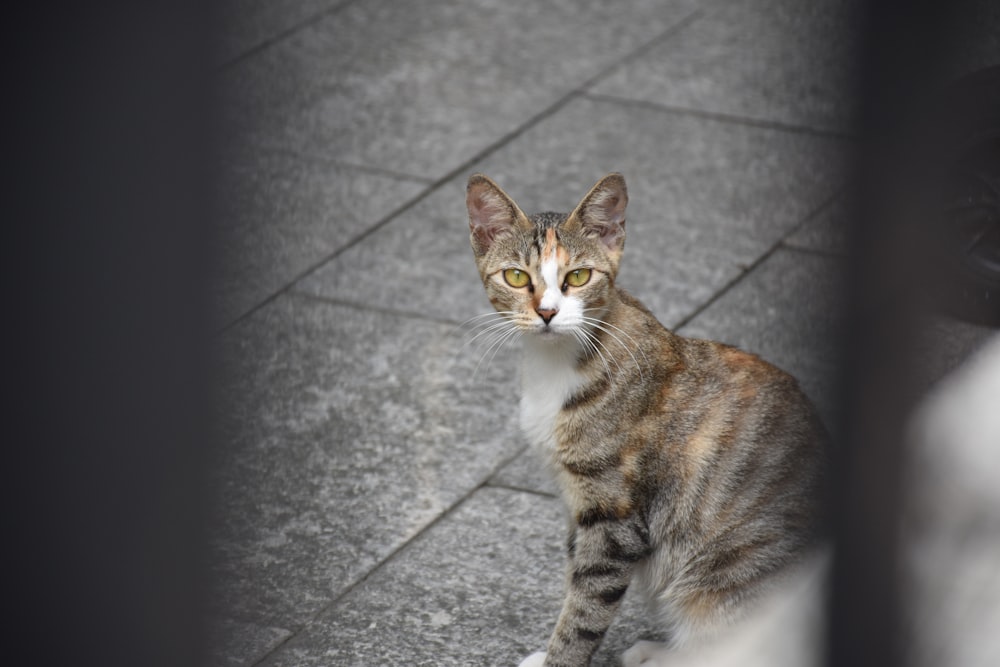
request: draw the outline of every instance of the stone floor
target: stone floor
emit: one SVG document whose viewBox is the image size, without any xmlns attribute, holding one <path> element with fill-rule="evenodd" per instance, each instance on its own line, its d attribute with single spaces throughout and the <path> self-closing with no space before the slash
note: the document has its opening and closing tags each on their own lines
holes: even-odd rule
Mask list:
<svg viewBox="0 0 1000 667">
<path fill-rule="evenodd" d="M 213 657 L 215 665 L 512 665 L 544 644 L 559 609 L 562 577 L 562 507 L 516 428 L 516 349 L 493 355 L 466 343 L 464 321 L 488 310 L 468 244 L 463 192 L 468 173 L 487 172 L 528 210 L 567 210 L 604 172 L 622 171 L 630 185 L 629 238 L 619 281 L 681 334 L 717 339 L 749 349 L 794 373 L 831 421 L 840 272 L 845 263 L 842 193 L 851 109 L 842 93 L 851 33 L 835 2 L 802 3 L 798 0 L 635 0 L 627 2 L 496 0 L 280 0 L 235 0 L 221 54 L 224 149 L 220 348 L 227 367 L 222 447 L 212 476 L 218 504 L 211 542 Z M 630 599 L 594 664 L 617 664 L 615 655 L 638 638 L 655 635 Z M 953 342 L 953 366 L 986 334 L 976 329 Z"/>
</svg>

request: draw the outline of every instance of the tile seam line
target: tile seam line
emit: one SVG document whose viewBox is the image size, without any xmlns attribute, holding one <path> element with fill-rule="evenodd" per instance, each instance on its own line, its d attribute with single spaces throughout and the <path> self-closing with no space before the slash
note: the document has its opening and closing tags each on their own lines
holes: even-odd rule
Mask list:
<svg viewBox="0 0 1000 667">
<path fill-rule="evenodd" d="M 787 238 L 781 241 L 782 248 L 791 252 L 799 253 L 813 256 L 839 260 L 846 260 L 850 259 L 850 255 L 849 251 L 843 250 L 844 251 L 833 250 L 804 246 L 789 242 L 791 240 Z"/>
<path fill-rule="evenodd" d="M 384 168 L 380 167 L 345 161 L 334 158 L 324 158 L 320 156 L 313 156 L 310 154 L 299 154 L 304 157 L 318 161 L 327 161 L 331 164 L 346 169 L 351 169 L 368 173 L 375 175 L 379 175 L 401 181 L 407 181 L 427 186 L 431 185 L 434 181 L 430 178 Z"/>
<path fill-rule="evenodd" d="M 307 17 L 297 23 L 266 38 L 247 48 L 242 52 L 221 63 L 214 68 L 216 72 L 222 73 L 265 51 L 275 45 L 331 15 L 336 13 L 358 2 L 360 0 L 345 0 Z"/>
<path fill-rule="evenodd" d="M 305 300 L 313 301 L 329 305 L 350 308 L 356 310 L 408 319 L 412 319 L 435 324 L 457 328 L 463 325 L 461 321 L 421 314 L 416 312 L 378 306 L 372 306 L 353 301 L 320 295 L 295 288 L 291 288 L 287 293 L 288 296 Z"/>
<path fill-rule="evenodd" d="M 664 31 L 598 72 L 514 129 L 487 146 L 430 184 L 420 193 L 408 200 L 368 228 L 359 233 L 343 245 L 309 266 L 280 288 L 221 327 L 215 334 L 223 334 L 292 289 L 296 285 L 345 252 L 351 249 L 447 184 L 451 180 L 556 113 L 572 101 L 580 97 L 584 90 L 606 76 L 621 64 L 686 26 L 704 13 L 701 9 L 696 9 L 677 21 Z"/>
<path fill-rule="evenodd" d="M 367 174 L 420 184 L 426 187 L 434 183 L 434 179 L 391 169 L 338 159 L 305 150 L 301 150 L 265 143 L 249 146 L 255 151 L 336 167 L 363 172 Z M 224 166 L 231 168 L 238 167 L 238 161 L 233 160 Z"/>
<path fill-rule="evenodd" d="M 496 488 L 489 485 L 489 481 L 501 470 L 511 463 L 528 449 L 528 445 L 522 445 L 510 456 L 503 459 L 471 489 L 462 495 L 424 526 L 373 566 L 365 573 L 349 585 L 303 623 L 298 630 L 292 631 L 290 635 L 273 647 L 252 664 L 253 667 L 259 667 L 274 654 L 317 622 L 320 617 L 369 579 L 391 563 L 412 544 L 467 502 L 471 497 L 484 488 Z"/>
<path fill-rule="evenodd" d="M 668 328 L 675 333 L 688 324 L 740 283 L 769 258 L 784 246 L 785 241 L 810 221 L 814 219 L 829 208 L 842 194 L 843 188 L 835 188 L 833 192 L 814 209 L 804 217 L 777 240 L 763 253 L 752 262 L 735 277 L 728 282 L 704 302 L 683 318 L 675 325 Z"/>
<path fill-rule="evenodd" d="M 336 307 L 348 308 L 372 314 L 382 315 L 432 324 L 450 328 L 448 332 L 444 334 L 446 338 L 469 335 L 474 335 L 476 331 L 474 324 L 466 330 L 465 326 L 470 320 L 457 320 L 422 314 L 417 312 L 402 310 L 390 307 L 373 306 L 345 299 L 325 296 L 293 288 L 286 293 L 289 298 L 304 300 Z"/>
<path fill-rule="evenodd" d="M 523 493 L 535 496 L 553 499 L 558 499 L 559 496 L 555 493 L 543 491 L 515 485 L 498 482 L 488 482 L 486 485 L 487 488 L 495 488 L 514 492 Z"/>
<path fill-rule="evenodd" d="M 620 67 L 638 58 L 668 39 L 672 37 L 678 32 L 704 16 L 706 12 L 705 8 L 699 7 L 686 14 L 658 34 L 641 44 L 631 51 L 623 55 L 577 86 L 574 91 L 580 95 L 587 96 L 589 89 L 611 74 Z"/>
<path fill-rule="evenodd" d="M 751 117 L 666 104 L 645 100 L 629 98 L 611 94 L 588 91 L 581 91 L 581 95 L 593 101 L 618 104 L 624 106 L 631 106 L 673 115 L 691 117 L 736 125 L 740 125 L 829 139 L 852 142 L 857 141 L 857 137 L 847 132 L 786 123 L 767 119 Z"/>
</svg>

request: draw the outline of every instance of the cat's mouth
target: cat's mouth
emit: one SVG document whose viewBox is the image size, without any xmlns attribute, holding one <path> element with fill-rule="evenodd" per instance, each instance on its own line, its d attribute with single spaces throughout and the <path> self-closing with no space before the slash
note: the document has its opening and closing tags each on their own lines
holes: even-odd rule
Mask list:
<svg viewBox="0 0 1000 667">
<path fill-rule="evenodd" d="M 535 336 L 545 340 L 553 340 L 562 339 L 571 335 L 570 331 L 566 329 L 558 324 L 550 323 L 536 322 L 531 331 Z"/>
</svg>

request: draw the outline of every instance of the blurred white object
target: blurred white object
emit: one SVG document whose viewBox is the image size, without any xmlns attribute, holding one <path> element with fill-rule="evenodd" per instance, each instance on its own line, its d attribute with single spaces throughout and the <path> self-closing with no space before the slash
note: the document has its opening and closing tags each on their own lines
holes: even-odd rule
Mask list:
<svg viewBox="0 0 1000 667">
<path fill-rule="evenodd" d="M 910 457 L 907 477 L 902 546 L 904 595 L 902 610 L 909 614 L 905 626 L 904 644 L 908 664 L 920 667 L 993 667 L 1000 664 L 1000 336 L 995 336 L 932 390 L 916 412 L 909 426 Z"/>
<path fill-rule="evenodd" d="M 821 665 L 823 619 L 824 581 L 828 573 L 828 556 L 820 552 L 789 573 L 786 579 L 743 621 L 705 645 L 676 650 L 652 642 L 640 642 L 624 653 L 622 664 L 626 667 L 811 667 Z"/>
</svg>

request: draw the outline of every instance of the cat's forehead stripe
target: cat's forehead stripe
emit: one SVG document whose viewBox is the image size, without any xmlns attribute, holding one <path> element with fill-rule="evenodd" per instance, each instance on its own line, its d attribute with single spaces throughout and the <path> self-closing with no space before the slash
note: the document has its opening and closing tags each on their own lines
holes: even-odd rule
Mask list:
<svg viewBox="0 0 1000 667">
<path fill-rule="evenodd" d="M 539 254 L 539 259 L 542 263 L 553 260 L 557 263 L 566 263 L 569 259 L 569 252 L 560 242 L 555 228 L 547 228 L 545 232 L 544 242 Z"/>
<path fill-rule="evenodd" d="M 555 258 L 557 243 L 556 233 L 554 228 L 548 228 L 545 232 L 545 240 L 541 255 L 542 262 Z"/>
</svg>

